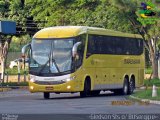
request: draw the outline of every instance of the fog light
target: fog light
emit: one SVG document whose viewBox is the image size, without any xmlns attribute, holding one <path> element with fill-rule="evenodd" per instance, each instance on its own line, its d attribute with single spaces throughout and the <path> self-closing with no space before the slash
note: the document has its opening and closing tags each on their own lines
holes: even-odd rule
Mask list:
<svg viewBox="0 0 160 120">
<path fill-rule="evenodd" d="M 72 86 L 67 86 L 67 89 L 70 89 L 71 87 Z"/>
<path fill-rule="evenodd" d="M 66 82 L 68 82 L 72 79 L 68 78 L 67 77 Z"/>
<path fill-rule="evenodd" d="M 32 86 L 30 86 L 30 89 L 33 90 L 35 88 Z"/>
</svg>

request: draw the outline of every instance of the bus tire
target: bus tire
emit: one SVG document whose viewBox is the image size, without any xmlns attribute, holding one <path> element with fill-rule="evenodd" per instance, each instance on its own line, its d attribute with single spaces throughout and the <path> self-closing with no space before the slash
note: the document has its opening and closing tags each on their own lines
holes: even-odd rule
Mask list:
<svg viewBox="0 0 160 120">
<path fill-rule="evenodd" d="M 44 92 L 44 99 L 49 99 L 50 97 L 50 93 L 48 92 Z"/>
<path fill-rule="evenodd" d="M 100 90 L 94 90 L 96 91 L 92 91 L 89 93 L 93 96 L 98 96 L 100 94 Z"/>
<path fill-rule="evenodd" d="M 128 95 L 129 91 L 129 83 L 127 79 L 128 78 L 124 78 L 124 82 L 122 91 L 122 95 Z"/>
<path fill-rule="evenodd" d="M 131 77 L 129 84 L 129 94 L 132 94 L 135 88 L 135 81 L 133 77 Z"/>
<path fill-rule="evenodd" d="M 90 95 L 90 90 L 91 86 L 90 88 L 91 85 L 89 80 L 85 80 L 84 87 L 83 91 L 80 92 L 80 97 L 86 97 Z"/>
<path fill-rule="evenodd" d="M 111 91 L 113 91 L 115 95 L 128 95 L 129 91 L 129 83 L 127 79 L 128 78 L 124 78 L 123 88 L 119 89 L 115 89 Z"/>
</svg>

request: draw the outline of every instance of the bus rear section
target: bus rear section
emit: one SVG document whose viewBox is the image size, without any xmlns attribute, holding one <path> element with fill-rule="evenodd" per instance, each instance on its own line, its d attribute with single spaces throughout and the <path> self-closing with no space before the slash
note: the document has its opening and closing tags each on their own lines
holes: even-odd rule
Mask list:
<svg viewBox="0 0 160 120">
<path fill-rule="evenodd" d="M 143 41 L 141 37 L 123 36 L 116 36 L 106 35 L 92 34 L 92 33 L 88 35 L 88 37 L 87 54 L 86 52 L 87 57 L 85 61 L 85 65 L 84 65 L 88 70 L 85 71 L 93 71 L 89 73 L 91 75 L 89 75 L 92 80 L 91 86 L 91 90 L 111 90 L 115 92 L 117 94 L 126 94 L 124 95 L 132 94 L 135 88 L 138 87 L 143 86 L 144 76 L 144 69 L 145 65 L 144 58 L 144 54 Z"/>
</svg>

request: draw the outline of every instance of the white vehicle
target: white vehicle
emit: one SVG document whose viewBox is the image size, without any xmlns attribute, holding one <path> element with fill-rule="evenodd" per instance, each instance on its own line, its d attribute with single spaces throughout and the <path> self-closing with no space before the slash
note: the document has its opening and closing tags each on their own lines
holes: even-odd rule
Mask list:
<svg viewBox="0 0 160 120">
<path fill-rule="evenodd" d="M 20 66 L 24 65 L 23 64 L 22 62 L 23 62 L 22 58 L 17 58 L 19 59 L 16 59 L 12 61 L 10 61 L 10 63 L 9 68 L 13 69 L 14 67 L 18 67 L 18 60 L 20 62 Z M 26 63 L 28 63 L 28 59 L 26 59 L 25 62 Z M 27 65 L 28 64 L 26 64 L 26 65 Z"/>
<path fill-rule="evenodd" d="M 16 67 L 18 66 L 18 63 L 15 61 L 10 61 L 10 62 L 9 68 L 13 69 L 11 68 Z"/>
</svg>

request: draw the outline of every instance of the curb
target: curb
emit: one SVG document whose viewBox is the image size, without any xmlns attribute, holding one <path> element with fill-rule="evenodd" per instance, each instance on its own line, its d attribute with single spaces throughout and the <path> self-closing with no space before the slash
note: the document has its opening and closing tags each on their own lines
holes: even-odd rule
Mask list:
<svg viewBox="0 0 160 120">
<path fill-rule="evenodd" d="M 131 95 L 129 96 L 133 99 L 134 99 L 144 102 L 148 102 L 152 104 L 156 104 L 160 105 L 160 101 L 153 100 L 147 99 L 141 99 L 137 97 L 135 97 Z"/>
<path fill-rule="evenodd" d="M 153 85 L 152 87 L 150 86 L 146 88 L 145 85 L 144 87 L 140 87 L 139 90 L 144 90 L 149 89 L 153 89 Z M 160 87 L 156 87 L 158 90 Z"/>
<path fill-rule="evenodd" d="M 19 89 L 24 90 L 28 90 L 28 86 L 10 86 L 6 87 L 0 88 L 0 92 L 9 91 L 13 89 Z"/>
<path fill-rule="evenodd" d="M 7 86 L 12 89 L 17 89 L 28 90 L 28 86 Z"/>
</svg>

